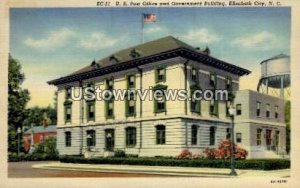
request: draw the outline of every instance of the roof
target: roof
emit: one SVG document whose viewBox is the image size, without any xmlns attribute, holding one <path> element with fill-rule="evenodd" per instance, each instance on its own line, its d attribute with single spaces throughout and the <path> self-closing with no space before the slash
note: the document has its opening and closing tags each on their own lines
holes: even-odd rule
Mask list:
<svg viewBox="0 0 300 188">
<path fill-rule="evenodd" d="M 56 132 L 56 125 L 50 125 L 46 127 L 42 126 L 33 126 L 33 132 L 36 133 L 41 133 L 52 132 Z M 31 134 L 32 132 L 32 128 L 28 129 L 26 132 L 25 130 L 25 134 L 28 133 L 26 134 Z"/>
<path fill-rule="evenodd" d="M 282 54 L 281 52 L 281 54 L 274 56 L 268 59 L 264 60 L 259 64 L 261 64 L 268 61 L 273 60 L 285 58 L 289 58 L 291 57 L 285 54 Z"/>
<path fill-rule="evenodd" d="M 125 49 L 119 51 L 98 61 L 97 62 L 97 63 L 100 67 L 101 68 L 109 66 L 115 64 L 110 61 L 110 59 L 112 56 L 116 57 L 118 59 L 118 63 L 126 62 L 132 60 L 131 54 L 132 50 L 134 50 L 140 54 L 139 58 L 141 58 L 149 56 L 163 52 L 169 51 L 180 48 L 185 48 L 202 53 L 191 46 L 177 39 L 172 36 L 168 36 L 163 38 L 162 38 L 138 45 Z M 93 66 L 89 65 L 71 74 L 72 75 L 93 70 Z"/>
<path fill-rule="evenodd" d="M 92 77 L 110 73 L 115 71 L 119 71 L 127 68 L 131 68 L 148 63 L 155 62 L 161 60 L 175 57 L 179 56 L 186 57 L 190 59 L 200 60 L 208 65 L 227 71 L 240 76 L 251 73 L 250 71 L 234 65 L 225 62 L 217 59 L 213 57 L 202 51 L 198 50 L 191 46 L 171 36 L 166 37 L 162 38 L 121 50 L 104 58 L 85 67 L 67 76 L 56 79 L 48 82 L 48 84 L 52 84 L 57 85 L 62 83 L 66 83 L 90 78 Z M 131 55 L 132 52 L 136 52 L 139 56 L 133 58 Z M 117 60 L 114 63 L 112 60 L 113 58 Z"/>
</svg>

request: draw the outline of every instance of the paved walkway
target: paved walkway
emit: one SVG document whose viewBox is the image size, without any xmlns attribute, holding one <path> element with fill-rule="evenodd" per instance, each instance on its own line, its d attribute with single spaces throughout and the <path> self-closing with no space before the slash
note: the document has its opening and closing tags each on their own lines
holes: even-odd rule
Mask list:
<svg viewBox="0 0 300 188">
<path fill-rule="evenodd" d="M 144 166 L 126 165 L 92 164 L 76 164 L 70 163 L 50 162 L 52 163 L 36 164 L 31 167 L 40 169 L 63 170 L 82 171 L 99 172 L 111 172 L 128 173 L 132 173 L 139 174 L 137 173 L 147 174 L 168 175 L 194 177 L 217 177 L 230 178 L 233 176 L 229 176 L 230 169 L 212 168 L 206 168 L 184 167 L 179 167 L 157 166 Z M 270 177 L 283 178 L 290 177 L 290 169 L 286 169 L 282 170 L 265 171 L 259 170 L 236 170 L 238 175 L 237 177 Z"/>
<path fill-rule="evenodd" d="M 42 169 L 32 168 L 33 165 L 42 164 L 46 164 L 50 162 L 50 161 L 26 161 L 22 162 L 9 162 L 8 165 L 8 178 L 44 178 L 51 177 L 62 178 L 71 177 L 82 178 L 80 177 L 89 178 L 93 177 L 106 178 L 117 177 L 121 178 L 126 177 L 160 177 L 178 177 L 176 176 L 161 175 L 153 174 L 131 173 L 109 172 L 100 172 L 88 171 L 72 170 L 74 171 L 66 170 L 60 170 Z M 2 183 L 0 187 L 4 187 L 2 185 Z"/>
</svg>

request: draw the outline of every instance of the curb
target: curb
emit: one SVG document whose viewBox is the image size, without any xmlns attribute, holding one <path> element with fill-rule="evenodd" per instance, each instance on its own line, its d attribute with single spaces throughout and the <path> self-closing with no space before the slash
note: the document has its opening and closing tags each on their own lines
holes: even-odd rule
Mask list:
<svg viewBox="0 0 300 188">
<path fill-rule="evenodd" d="M 55 166 L 50 164 L 48 165 L 33 165 L 32 168 L 42 169 L 55 170 L 59 170 L 80 171 L 101 172 L 106 172 L 125 173 L 146 174 L 160 175 L 173 176 L 194 177 L 216 177 L 229 178 L 233 177 L 229 175 L 229 171 L 228 169 L 228 173 L 216 172 L 202 172 L 184 171 L 186 172 L 181 171 L 167 170 L 161 171 L 155 170 L 135 169 L 112 169 L 97 167 L 77 167 L 59 166 Z"/>
</svg>

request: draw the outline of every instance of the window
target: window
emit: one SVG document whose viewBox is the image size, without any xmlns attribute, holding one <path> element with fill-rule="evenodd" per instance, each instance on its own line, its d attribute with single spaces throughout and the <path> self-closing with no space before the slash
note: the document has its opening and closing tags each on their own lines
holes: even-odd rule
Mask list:
<svg viewBox="0 0 300 188">
<path fill-rule="evenodd" d="M 71 87 L 67 87 L 66 90 L 66 99 L 71 99 L 71 93 L 72 91 Z"/>
<path fill-rule="evenodd" d="M 198 127 L 195 125 L 193 125 L 191 129 L 191 143 L 192 145 L 196 145 L 197 143 L 197 139 Z"/>
<path fill-rule="evenodd" d="M 127 127 L 126 130 L 126 145 L 128 146 L 132 146 L 136 145 L 136 128 L 134 127 Z"/>
<path fill-rule="evenodd" d="M 105 104 L 106 104 L 105 107 L 106 118 L 108 119 L 113 118 L 114 114 L 114 101 L 113 97 L 114 97 L 113 95 L 112 97 L 109 101 L 108 99 Z M 106 90 L 108 90 L 112 91 L 114 88 L 114 82 L 113 78 L 109 78 L 111 79 L 106 79 L 105 83 L 106 87 Z"/>
<path fill-rule="evenodd" d="M 156 71 L 156 82 L 162 82 L 166 80 L 166 69 L 164 68 L 157 68 Z"/>
<path fill-rule="evenodd" d="M 210 112 L 210 115 L 218 116 L 218 101 L 214 100 L 213 98 L 211 101 L 210 99 L 210 110 L 209 108 Z"/>
<path fill-rule="evenodd" d="M 111 79 L 107 79 L 106 82 L 106 89 L 109 90 L 113 90 L 114 86 L 114 82 L 112 78 Z"/>
<path fill-rule="evenodd" d="M 40 139 L 40 143 L 44 142 L 44 138 L 41 134 Z"/>
<path fill-rule="evenodd" d="M 232 91 L 232 78 L 230 77 L 226 77 L 225 83 L 226 81 L 225 85 L 226 83 L 226 90 L 231 91 Z"/>
<path fill-rule="evenodd" d="M 87 120 L 90 121 L 94 121 L 95 119 L 95 103 L 94 101 L 92 102 L 87 102 Z"/>
<path fill-rule="evenodd" d="M 167 86 L 161 85 L 156 85 L 154 88 L 154 93 L 153 91 L 154 97 L 154 112 L 157 113 L 166 112 L 166 104 L 165 91 L 167 88 Z"/>
<path fill-rule="evenodd" d="M 95 94 L 95 88 L 93 83 L 90 83 L 86 85 L 87 90 L 87 94 L 86 92 L 88 98 L 91 98 L 92 94 Z"/>
<path fill-rule="evenodd" d="M 242 113 L 241 104 L 237 104 L 236 107 L 236 115 L 241 115 Z"/>
<path fill-rule="evenodd" d="M 72 105 L 70 104 L 66 105 L 65 106 L 65 122 L 68 123 L 66 122 L 71 122 L 72 114 L 72 110 L 71 109 Z"/>
<path fill-rule="evenodd" d="M 132 49 L 130 53 L 130 56 L 135 59 L 136 58 L 140 57 L 140 53 L 135 49 Z"/>
<path fill-rule="evenodd" d="M 109 61 L 113 64 L 115 64 L 119 62 L 118 58 L 115 56 L 113 55 L 109 57 Z"/>
<path fill-rule="evenodd" d="M 242 134 L 240 133 L 236 133 L 236 141 L 237 143 L 241 143 L 242 141 Z"/>
<path fill-rule="evenodd" d="M 114 149 L 115 144 L 114 139 L 114 129 L 106 129 L 105 132 L 105 150 L 109 151 L 113 151 Z"/>
<path fill-rule="evenodd" d="M 86 131 L 87 136 L 86 140 L 87 138 L 86 142 L 87 140 L 87 147 L 95 146 L 96 144 L 96 137 L 95 130 L 90 130 Z"/>
<path fill-rule="evenodd" d="M 165 126 L 163 125 L 157 125 L 156 128 L 156 144 L 165 144 L 166 140 L 165 135 Z"/>
<path fill-rule="evenodd" d="M 274 115 L 277 120 L 278 118 L 278 106 L 275 106 L 275 115 Z"/>
<path fill-rule="evenodd" d="M 269 118 L 270 116 L 270 104 L 267 104 L 266 107 L 266 117 Z"/>
<path fill-rule="evenodd" d="M 67 147 L 71 147 L 71 132 L 65 132 L 65 146 Z"/>
<path fill-rule="evenodd" d="M 192 68 L 191 71 L 191 80 L 195 82 L 198 82 L 198 70 L 196 68 Z"/>
<path fill-rule="evenodd" d="M 128 75 L 127 78 L 127 88 L 130 89 L 131 88 L 135 88 L 135 75 Z"/>
<path fill-rule="evenodd" d="M 216 73 L 212 73 L 214 72 L 210 73 L 210 85 L 216 87 L 216 83 L 217 79 Z"/>
<path fill-rule="evenodd" d="M 210 135 L 209 133 L 210 137 L 210 143 L 208 144 L 212 145 L 215 145 L 215 136 L 216 128 L 214 127 L 210 127 Z"/>
<path fill-rule="evenodd" d="M 114 114 L 114 101 L 112 100 L 108 100 L 110 101 L 106 101 L 106 118 L 109 118 L 107 119 L 112 118 L 113 118 Z"/>
<path fill-rule="evenodd" d="M 195 89 L 191 89 L 191 100 L 190 102 L 191 112 L 199 113 L 200 115 L 201 101 L 199 100 L 195 100 L 199 98 L 199 96 L 195 96 L 195 94 L 201 94 L 197 92 L 198 93 L 195 93 Z"/>
<path fill-rule="evenodd" d="M 165 112 L 166 110 L 165 102 L 166 104 L 165 97 L 163 96 L 157 100 L 157 108 L 156 112 Z"/>
<path fill-rule="evenodd" d="M 256 139 L 257 141 L 257 145 L 261 145 L 262 143 L 262 129 L 257 129 Z"/>
<path fill-rule="evenodd" d="M 227 128 L 226 131 L 226 138 L 227 140 L 231 139 L 231 128 Z"/>
<path fill-rule="evenodd" d="M 261 104 L 262 103 L 258 102 L 256 104 L 256 116 L 259 117 L 260 116 L 260 112 Z"/>
<path fill-rule="evenodd" d="M 126 102 L 125 107 L 126 105 L 126 114 L 127 118 L 129 116 L 135 116 L 135 102 L 136 102 L 134 98 L 134 93 L 131 91 L 129 91 L 126 97 Z"/>
</svg>

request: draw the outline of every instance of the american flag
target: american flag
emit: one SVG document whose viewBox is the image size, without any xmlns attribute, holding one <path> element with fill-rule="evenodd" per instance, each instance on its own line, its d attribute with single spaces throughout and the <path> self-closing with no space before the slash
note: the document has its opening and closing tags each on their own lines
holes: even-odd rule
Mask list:
<svg viewBox="0 0 300 188">
<path fill-rule="evenodd" d="M 143 14 L 144 22 L 156 22 L 156 15 L 151 13 L 152 14 Z"/>
</svg>

